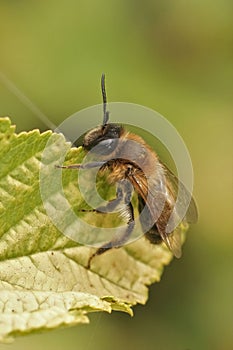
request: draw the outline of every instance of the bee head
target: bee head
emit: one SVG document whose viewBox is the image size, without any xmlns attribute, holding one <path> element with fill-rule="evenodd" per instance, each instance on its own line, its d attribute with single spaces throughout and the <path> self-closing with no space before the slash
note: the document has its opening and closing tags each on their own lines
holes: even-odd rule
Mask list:
<svg viewBox="0 0 233 350">
<path fill-rule="evenodd" d="M 90 150 L 94 147 L 98 145 L 98 151 L 102 154 L 108 154 L 110 153 L 117 147 L 118 141 L 123 131 L 123 127 L 117 124 L 108 124 L 106 125 L 102 125 L 95 128 L 91 130 L 84 136 L 83 147 L 86 150 Z"/>
<path fill-rule="evenodd" d="M 98 149 L 97 152 L 101 154 L 108 154 L 112 153 L 117 146 L 120 137 L 123 131 L 123 127 L 117 124 L 112 123 L 108 124 L 109 116 L 109 111 L 106 110 L 107 102 L 106 92 L 105 87 L 105 76 L 106 75 L 102 74 L 101 81 L 101 87 L 103 99 L 103 124 L 91 130 L 84 136 L 83 147 L 86 150 L 90 150 L 94 147 L 98 145 Z"/>
</svg>

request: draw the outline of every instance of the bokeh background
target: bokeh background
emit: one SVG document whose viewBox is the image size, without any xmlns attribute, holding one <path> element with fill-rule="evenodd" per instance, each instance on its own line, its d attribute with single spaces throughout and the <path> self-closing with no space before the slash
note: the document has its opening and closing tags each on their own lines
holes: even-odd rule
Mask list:
<svg viewBox="0 0 233 350">
<path fill-rule="evenodd" d="M 109 101 L 133 102 L 147 106 L 160 112 L 178 129 L 190 151 L 195 173 L 195 193 L 200 213 L 199 223 L 190 229 L 182 258 L 173 262 L 165 271 L 161 283 L 154 285 L 150 288 L 150 298 L 146 306 L 135 306 L 135 316 L 131 319 L 128 315 L 117 313 L 111 315 L 97 314 L 91 316 L 91 324 L 18 338 L 13 345 L 0 345 L 0 349 L 22 350 L 33 349 L 59 350 L 63 349 L 108 350 L 128 349 L 189 350 L 199 349 L 228 350 L 233 349 L 233 292 L 232 253 L 233 243 L 232 164 L 233 68 L 233 4 L 231 0 L 143 0 L 89 0 L 45 1 L 28 0 L 6 1 L 0 0 L 0 116 L 10 116 L 18 131 L 38 128 L 43 131 L 51 126 L 44 123 L 14 95 L 15 90 L 6 79 L 10 79 L 56 126 L 68 116 L 85 107 L 102 102 L 98 83 L 103 70 L 107 75 Z"/>
</svg>

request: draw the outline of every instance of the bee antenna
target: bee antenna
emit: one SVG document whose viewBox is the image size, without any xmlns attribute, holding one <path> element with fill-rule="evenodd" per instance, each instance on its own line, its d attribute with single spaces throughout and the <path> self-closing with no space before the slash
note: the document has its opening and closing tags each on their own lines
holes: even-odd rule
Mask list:
<svg viewBox="0 0 233 350">
<path fill-rule="evenodd" d="M 105 74 L 103 73 L 101 77 L 101 86 L 103 101 L 103 125 L 106 125 L 109 119 L 109 111 L 105 110 L 107 109 L 107 99 L 105 85 Z"/>
</svg>

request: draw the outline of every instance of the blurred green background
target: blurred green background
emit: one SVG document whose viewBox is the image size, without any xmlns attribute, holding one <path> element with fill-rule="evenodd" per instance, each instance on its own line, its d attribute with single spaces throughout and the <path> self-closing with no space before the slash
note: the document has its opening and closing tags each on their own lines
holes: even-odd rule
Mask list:
<svg viewBox="0 0 233 350">
<path fill-rule="evenodd" d="M 232 164 L 233 66 L 233 4 L 231 0 L 166 0 L 98 0 L 76 0 L 59 1 L 13 0 L 0 2 L 0 71 L 12 81 L 56 126 L 68 116 L 81 109 L 101 102 L 99 83 L 100 76 L 103 71 L 107 74 L 108 94 L 109 101 L 124 101 L 145 105 L 160 112 L 178 129 L 190 151 L 193 162 L 195 177 L 195 193 L 200 213 L 199 223 L 190 228 L 182 259 L 173 262 L 165 271 L 161 283 L 150 287 L 150 298 L 146 306 L 134 307 L 135 315 L 132 320 L 128 315 L 117 313 L 111 315 L 97 314 L 91 316 L 91 324 L 18 338 L 13 345 L 0 345 L 0 349 L 44 349 L 57 350 L 66 349 L 105 350 L 109 349 L 180 350 L 209 349 L 229 350 L 233 348 L 233 294 L 232 251 L 233 244 L 232 199 Z M 48 127 L 13 94 L 1 79 L 0 84 L 0 116 L 10 116 L 18 131 L 38 128 L 45 131 Z"/>
</svg>

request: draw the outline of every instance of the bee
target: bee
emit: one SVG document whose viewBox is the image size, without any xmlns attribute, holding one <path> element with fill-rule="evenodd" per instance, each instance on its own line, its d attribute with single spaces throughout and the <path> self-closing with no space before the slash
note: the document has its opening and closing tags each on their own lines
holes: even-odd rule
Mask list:
<svg viewBox="0 0 233 350">
<path fill-rule="evenodd" d="M 144 235 L 153 244 L 161 244 L 163 241 L 176 258 L 181 257 L 181 237 L 180 226 L 175 227 L 175 220 L 191 223 L 195 223 L 198 217 L 197 208 L 194 200 L 191 195 L 185 187 L 169 169 L 161 162 L 153 149 L 138 135 L 129 132 L 121 125 L 114 123 L 109 123 L 109 111 L 107 111 L 107 99 L 105 85 L 105 75 L 102 73 L 101 82 L 101 86 L 103 101 L 103 123 L 85 134 L 82 147 L 86 152 L 90 151 L 98 156 L 98 161 L 81 164 L 75 164 L 64 166 L 57 166 L 58 168 L 69 169 L 91 168 L 98 167 L 100 171 L 107 171 L 107 182 L 110 184 L 116 184 L 116 198 L 108 203 L 105 207 L 101 207 L 91 210 L 97 212 L 114 212 L 120 205 L 120 215 L 125 219 L 127 224 L 124 232 L 111 240 L 97 249 L 95 253 L 90 256 L 87 267 L 90 268 L 91 262 L 93 258 L 113 248 L 122 247 L 129 239 L 135 226 L 135 221 L 134 208 L 131 202 L 132 193 L 136 191 L 138 198 L 138 206 L 139 218 Z M 184 217 L 180 217 L 179 211 L 175 206 L 178 189 L 181 191 L 181 207 L 186 205 L 187 209 Z M 170 225 L 171 229 L 167 230 Z"/>
</svg>

